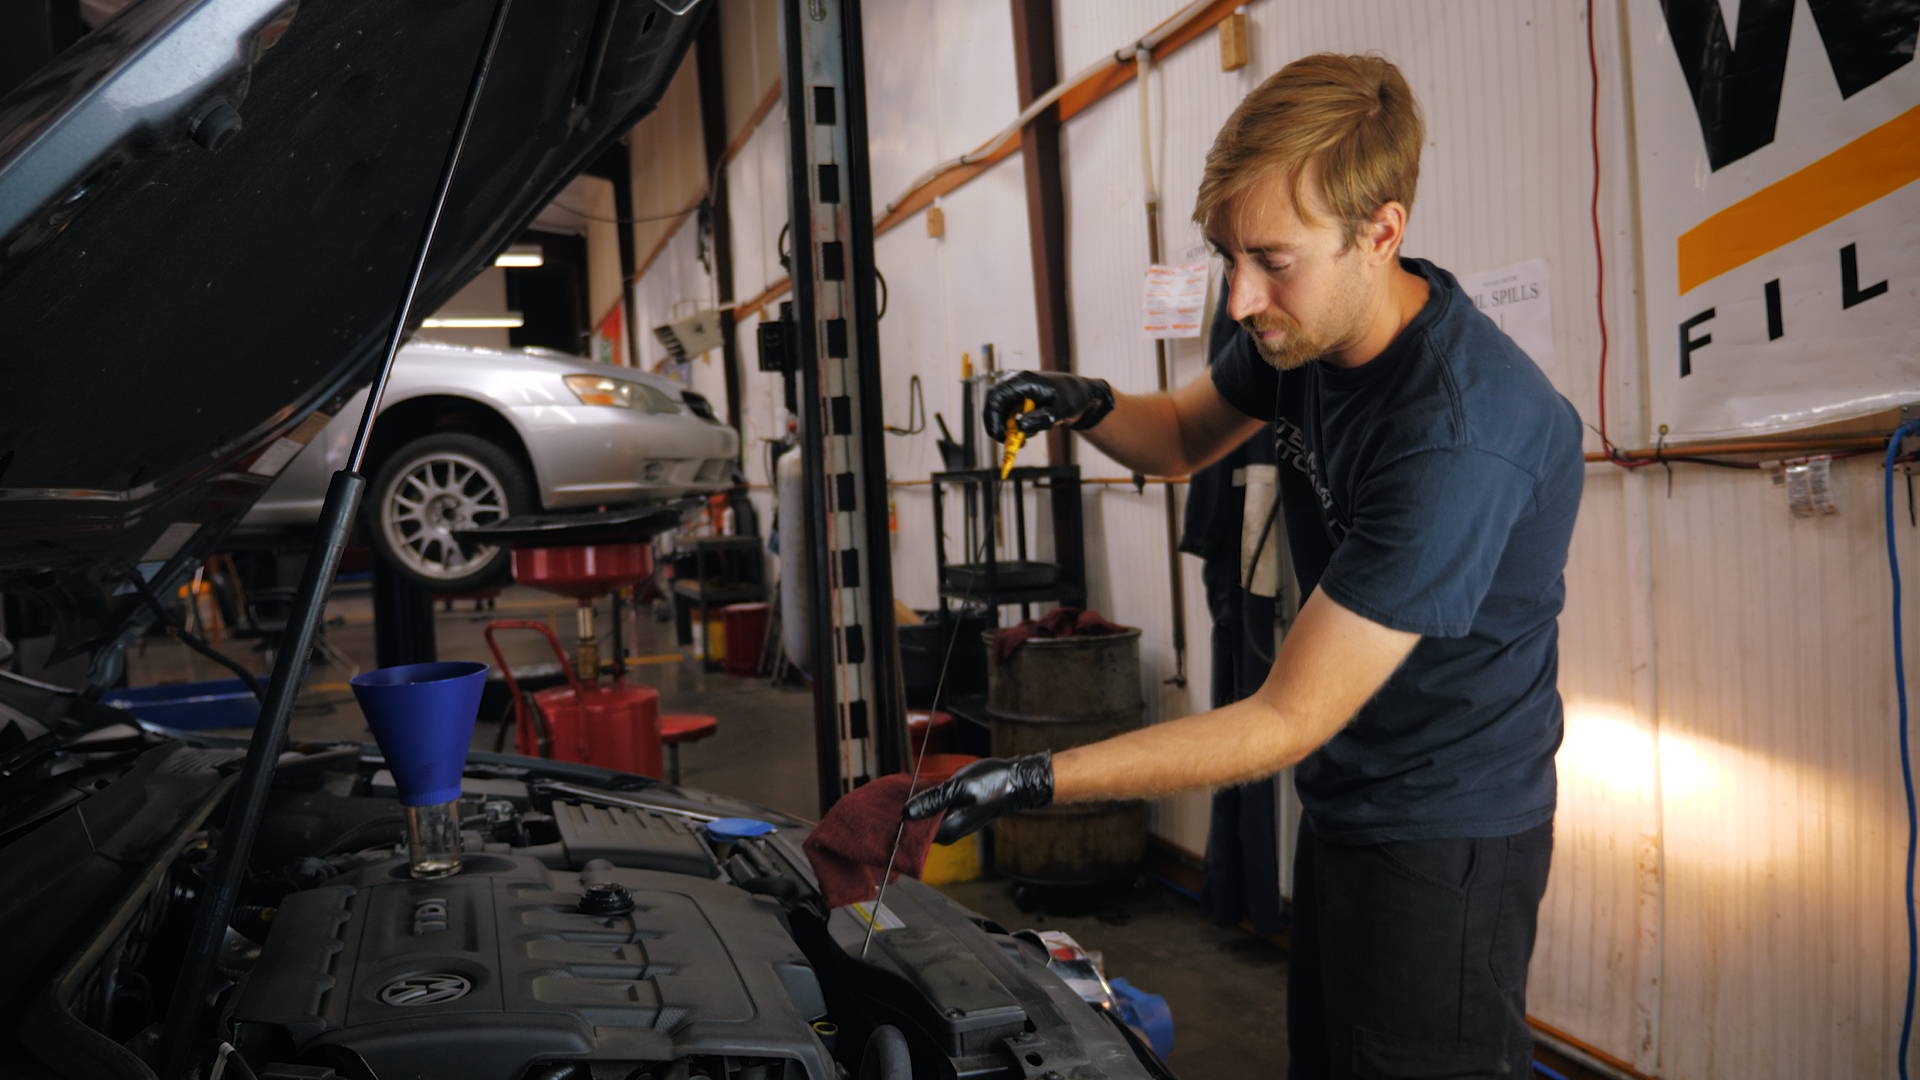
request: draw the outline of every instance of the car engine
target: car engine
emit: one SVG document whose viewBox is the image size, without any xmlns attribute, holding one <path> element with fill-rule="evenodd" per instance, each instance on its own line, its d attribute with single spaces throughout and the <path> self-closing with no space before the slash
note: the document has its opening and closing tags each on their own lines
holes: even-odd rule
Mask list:
<svg viewBox="0 0 1920 1080">
<path fill-rule="evenodd" d="M 826 1001 L 814 971 L 785 928 L 780 905 L 727 883 L 709 847 L 684 822 L 625 808 L 558 804 L 553 817 L 561 838 L 538 856 L 519 852 L 470 854 L 460 874 L 437 880 L 412 880 L 403 859 L 376 863 L 280 903 L 265 948 L 237 992 L 233 1018 L 236 1045 L 253 1061 L 325 1064 L 382 1077 L 452 1075 L 482 1080 L 588 1075 L 581 1064 L 619 1065 L 621 1075 L 682 1061 L 705 1064 L 710 1074 L 765 1080 L 833 1075 L 831 1059 L 811 1025 L 827 1015 Z"/>
<path fill-rule="evenodd" d="M 188 1045 L 193 1080 L 1152 1080 L 1170 1075 L 1112 1008 L 1104 982 L 1047 935 L 1007 932 L 909 877 L 891 886 L 883 904 L 825 910 L 802 848 L 807 824 L 745 803 L 604 770 L 507 756 L 469 763 L 457 805 L 465 850 L 458 874 L 413 879 L 392 778 L 369 748 L 318 744 L 289 754 L 272 789 L 219 957 L 210 1006 Z M 14 820 L 42 823 L 0 838 L 0 864 L 19 885 L 0 905 L 19 931 L 0 946 L 0 1076 L 50 1080 L 152 1080 L 167 1048 L 162 1023 L 222 831 L 211 826 L 241 755 L 233 745 L 133 734 L 89 743 L 55 785 L 25 789 Z M 747 831 L 717 825 L 727 819 L 758 818 Z"/>
</svg>

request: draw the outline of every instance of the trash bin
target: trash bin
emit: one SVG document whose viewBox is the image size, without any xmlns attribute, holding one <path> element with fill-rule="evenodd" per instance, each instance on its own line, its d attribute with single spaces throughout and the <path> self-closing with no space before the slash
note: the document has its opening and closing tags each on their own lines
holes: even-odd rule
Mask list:
<svg viewBox="0 0 1920 1080">
<path fill-rule="evenodd" d="M 1139 728 L 1144 716 L 1139 656 L 1140 629 L 1128 628 L 1117 634 L 1027 639 L 1003 662 L 991 663 L 987 712 L 993 756 L 1005 758 L 1047 750 L 1057 752 Z M 1117 800 L 1057 806 L 1008 814 L 994 824 L 994 866 L 1000 874 L 1027 885 L 1102 886 L 1136 876 L 1144 859 L 1149 807 L 1143 800 Z"/>
<path fill-rule="evenodd" d="M 770 616 L 770 604 L 763 602 L 731 604 L 721 609 L 724 628 L 724 651 L 722 659 L 724 669 L 729 675 L 750 676 L 757 674 Z"/>
</svg>

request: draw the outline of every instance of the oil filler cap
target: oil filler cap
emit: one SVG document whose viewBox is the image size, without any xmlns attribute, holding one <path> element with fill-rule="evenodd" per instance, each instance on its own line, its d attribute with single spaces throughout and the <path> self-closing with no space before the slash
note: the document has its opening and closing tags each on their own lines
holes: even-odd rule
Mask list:
<svg viewBox="0 0 1920 1080">
<path fill-rule="evenodd" d="M 714 840 L 722 842 L 730 842 L 765 835 L 774 831 L 776 827 L 767 822 L 749 818 L 722 818 L 707 823 L 707 831 Z"/>
<path fill-rule="evenodd" d="M 611 882 L 599 882 L 588 886 L 578 904 L 578 909 L 584 913 L 598 915 L 612 915 L 631 911 L 635 905 L 629 890 L 622 884 Z"/>
</svg>

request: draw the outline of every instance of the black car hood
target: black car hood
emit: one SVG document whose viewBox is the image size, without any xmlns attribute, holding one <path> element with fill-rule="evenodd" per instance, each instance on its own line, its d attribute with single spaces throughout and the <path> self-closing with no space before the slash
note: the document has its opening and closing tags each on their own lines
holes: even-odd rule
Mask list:
<svg viewBox="0 0 1920 1080">
<path fill-rule="evenodd" d="M 66 623 L 65 652 L 104 644 L 135 601 L 120 585 L 140 564 L 160 587 L 197 559 L 261 492 L 323 407 L 368 380 L 396 313 L 447 147 L 497 0 L 141 0 L 0 101 L 0 364 L 0 586 L 51 593 Z M 512 8 L 422 280 L 415 316 L 431 313 L 492 260 L 583 167 L 658 101 L 697 30 L 696 0 L 519 0 Z"/>
</svg>

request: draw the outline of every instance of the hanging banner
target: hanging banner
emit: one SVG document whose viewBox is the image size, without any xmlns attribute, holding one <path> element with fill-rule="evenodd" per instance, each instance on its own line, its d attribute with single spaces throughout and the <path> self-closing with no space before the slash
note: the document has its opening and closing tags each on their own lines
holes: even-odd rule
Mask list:
<svg viewBox="0 0 1920 1080">
<path fill-rule="evenodd" d="M 1629 0 L 1629 18 L 1648 345 L 1646 364 L 1652 423 L 1669 426 L 1669 440 L 1736 437 L 1786 431 L 1881 412 L 1920 397 L 1920 65 L 1912 64 L 1920 9 L 1912 0 L 1858 0 L 1854 2 Z"/>
<path fill-rule="evenodd" d="M 591 338 L 591 358 L 597 361 L 618 366 L 626 366 L 625 348 L 624 303 L 616 301 L 597 324 Z"/>
</svg>

